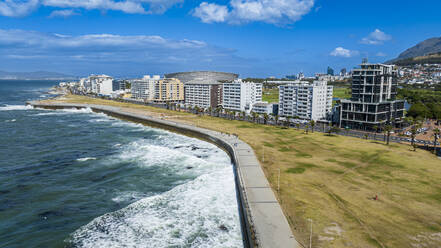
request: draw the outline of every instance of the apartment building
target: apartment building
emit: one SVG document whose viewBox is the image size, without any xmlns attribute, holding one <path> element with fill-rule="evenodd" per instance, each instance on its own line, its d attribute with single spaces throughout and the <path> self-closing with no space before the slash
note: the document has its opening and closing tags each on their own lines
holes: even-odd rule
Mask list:
<svg viewBox="0 0 441 248">
<path fill-rule="evenodd" d="M 260 114 L 266 114 L 270 115 L 275 114 L 273 115 L 278 115 L 278 104 L 276 103 L 260 102 L 258 102 L 254 104 L 251 111 Z"/>
<path fill-rule="evenodd" d="M 241 79 L 237 79 L 230 83 L 223 83 L 223 108 L 226 109 L 238 111 L 244 111 L 248 113 L 251 111 L 253 105 L 258 102 L 262 102 L 262 84 L 258 83 L 241 81 Z"/>
<path fill-rule="evenodd" d="M 155 74 L 152 78 L 150 75 L 146 75 L 141 79 L 137 79 L 132 81 L 131 84 L 131 90 L 132 98 L 136 100 L 140 100 L 150 102 L 159 97 L 156 91 L 156 85 L 159 84 L 160 76 Z"/>
<path fill-rule="evenodd" d="M 371 64 L 364 60 L 359 69 L 353 69 L 352 78 L 352 96 L 350 100 L 345 99 L 341 101 L 342 105 L 340 113 L 340 126 L 347 128 L 370 130 L 375 126 L 379 127 L 386 124 L 396 124 L 402 121 L 404 114 L 404 100 L 396 100 L 398 83 L 397 78 L 398 72 L 396 66 L 392 65 L 376 64 Z"/>
<path fill-rule="evenodd" d="M 109 76 L 105 75 L 90 75 L 90 76 L 86 78 L 82 78 L 79 83 L 80 87 L 82 87 L 86 92 L 95 94 L 102 95 L 110 96 L 113 91 L 113 78 Z"/>
<path fill-rule="evenodd" d="M 279 86 L 279 115 L 282 116 L 298 117 L 302 119 L 313 120 L 318 120 L 326 118 L 329 113 L 330 115 L 332 108 L 333 86 L 328 86 L 326 81 L 315 81 L 311 83 L 306 81 L 296 81 L 287 81 L 285 85 Z"/>
<path fill-rule="evenodd" d="M 215 108 L 222 105 L 223 99 L 222 100 L 223 94 L 223 89 L 222 84 L 216 81 L 209 82 L 197 80 L 193 80 L 186 83 L 184 91 L 185 93 L 185 104 L 193 106 L 197 106 L 203 108 L 208 108 L 210 107 Z"/>
<path fill-rule="evenodd" d="M 178 102 L 184 100 L 184 84 L 177 79 L 173 78 L 161 78 L 157 74 L 152 77 L 150 75 L 146 75 L 141 79 L 132 81 L 131 88 L 132 98 L 138 100 L 149 102 L 164 102 L 171 101 Z"/>
<path fill-rule="evenodd" d="M 163 101 L 161 102 L 168 101 L 179 102 L 184 101 L 184 85 L 179 79 L 171 78 L 166 78 L 159 80 L 159 82 L 156 86 L 156 91 L 157 89 L 158 93 L 156 101 Z"/>
</svg>

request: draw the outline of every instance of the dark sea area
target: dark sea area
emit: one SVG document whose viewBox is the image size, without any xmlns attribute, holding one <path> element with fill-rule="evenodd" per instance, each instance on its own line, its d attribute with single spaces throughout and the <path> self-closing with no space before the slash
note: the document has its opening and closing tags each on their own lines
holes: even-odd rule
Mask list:
<svg viewBox="0 0 441 248">
<path fill-rule="evenodd" d="M 48 93 L 49 88 L 58 83 L 53 81 L 36 81 L 0 80 L 0 247 L 223 247 L 242 247 L 242 243 L 232 164 L 227 154 L 213 144 L 166 131 L 116 119 L 102 114 L 93 113 L 90 109 L 76 110 L 43 110 L 24 105 L 26 101 L 52 97 Z"/>
</svg>

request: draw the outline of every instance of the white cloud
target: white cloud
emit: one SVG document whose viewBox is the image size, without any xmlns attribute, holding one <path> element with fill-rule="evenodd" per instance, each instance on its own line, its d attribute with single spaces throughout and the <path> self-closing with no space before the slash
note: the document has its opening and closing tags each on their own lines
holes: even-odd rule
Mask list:
<svg viewBox="0 0 441 248">
<path fill-rule="evenodd" d="M 224 22 L 229 13 L 228 14 L 228 9 L 226 6 L 220 5 L 213 3 L 202 2 L 194 11 L 193 15 L 201 19 L 201 21 L 205 23 L 220 22 Z"/>
<path fill-rule="evenodd" d="M 70 35 L 21 30 L 6 30 L 0 29 L 0 56 L 3 66 L 26 68 L 58 70 L 62 71 L 67 69 L 83 73 L 91 73 L 104 72 L 116 74 L 138 73 L 140 71 L 162 71 L 206 69 L 238 68 L 246 64 L 244 59 L 235 55 L 235 50 L 210 45 L 203 41 L 186 39 L 174 40 L 155 35 L 132 35 L 100 34 Z"/>
<path fill-rule="evenodd" d="M 301 19 L 305 15 L 310 12 L 314 4 L 314 0 L 231 0 L 229 6 L 212 3 L 202 2 L 193 12 L 193 16 L 200 18 L 204 22 L 208 23 L 217 22 L 226 22 L 232 24 L 238 24 L 252 22 L 262 22 L 276 24 L 280 24 L 293 23 Z"/>
<path fill-rule="evenodd" d="M 337 47 L 329 54 L 332 56 L 339 57 L 343 57 L 347 58 L 351 57 L 356 56 L 360 53 L 359 52 L 355 50 L 352 50 L 346 49 L 342 47 Z"/>
<path fill-rule="evenodd" d="M 378 29 L 375 29 L 375 31 L 371 32 L 367 37 L 363 38 L 360 42 L 364 44 L 368 44 L 373 45 L 383 44 L 384 42 L 392 39 L 392 36 L 387 34 L 382 31 Z"/>
<path fill-rule="evenodd" d="M 49 16 L 50 18 L 57 17 L 65 17 L 63 18 L 69 17 L 75 15 L 79 15 L 79 13 L 74 10 L 70 9 L 66 9 L 64 10 L 60 10 L 52 11 L 50 15 Z"/>
<path fill-rule="evenodd" d="M 181 40 L 168 40 L 160 36 L 151 35 L 151 36 L 142 35 L 134 36 L 125 36 L 109 34 L 93 34 L 76 36 L 72 36 L 60 34 L 50 34 L 33 31 L 15 30 L 4 30 L 0 29 L 0 47 L 7 46 L 21 47 L 22 46 L 46 49 L 65 48 L 81 48 L 83 49 L 96 47 L 99 51 L 100 47 L 121 47 L 128 48 L 132 47 L 135 49 L 153 47 L 172 49 L 193 48 L 201 48 L 207 46 L 205 42 L 194 40 L 189 40 L 185 39 Z"/>
<path fill-rule="evenodd" d="M 375 55 L 378 57 L 386 57 L 387 55 L 386 54 L 382 52 L 379 52 Z"/>
<path fill-rule="evenodd" d="M 39 4 L 39 0 L 20 1 L 10 0 L 3 0 L 5 1 L 0 1 L 0 15 L 4 16 L 13 17 L 17 17 L 24 16 L 28 14 L 32 11 L 37 8 Z"/>
<path fill-rule="evenodd" d="M 55 10 L 55 16 L 62 11 L 68 11 L 71 9 L 76 9 L 97 10 L 106 11 L 110 10 L 119 11 L 130 14 L 159 14 L 164 12 L 175 4 L 183 2 L 183 0 L 121 0 L 123 1 L 115 0 L 25 0 L 21 1 L 13 0 L 0 0 L 0 15 L 12 17 L 18 17 L 27 15 L 34 10 L 41 6 L 56 8 L 60 8 L 60 10 Z"/>
</svg>

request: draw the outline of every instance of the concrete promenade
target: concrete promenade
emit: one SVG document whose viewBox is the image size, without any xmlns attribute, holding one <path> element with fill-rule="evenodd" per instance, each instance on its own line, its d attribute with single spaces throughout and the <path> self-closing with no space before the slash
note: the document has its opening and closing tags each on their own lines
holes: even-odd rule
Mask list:
<svg viewBox="0 0 441 248">
<path fill-rule="evenodd" d="M 95 112 L 101 112 L 119 118 L 142 123 L 147 125 L 164 129 L 205 140 L 214 144 L 225 150 L 230 155 L 235 167 L 235 175 L 244 244 L 247 247 L 283 248 L 301 247 L 294 237 L 287 221 L 277 200 L 251 147 L 247 144 L 234 136 L 190 125 L 175 122 L 137 113 L 135 114 L 117 107 L 101 105 L 77 104 L 58 103 L 56 104 L 44 104 L 36 101 L 27 103 L 35 107 L 51 109 L 72 108 L 90 108 Z"/>
</svg>

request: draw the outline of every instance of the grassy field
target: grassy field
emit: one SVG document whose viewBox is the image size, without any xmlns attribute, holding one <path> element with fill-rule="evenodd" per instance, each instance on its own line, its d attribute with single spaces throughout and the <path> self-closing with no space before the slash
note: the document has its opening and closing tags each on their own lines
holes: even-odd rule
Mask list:
<svg viewBox="0 0 441 248">
<path fill-rule="evenodd" d="M 334 87 L 333 90 L 333 97 L 336 97 L 342 99 L 346 98 L 350 98 L 351 96 L 351 89 L 348 87 Z"/>
<path fill-rule="evenodd" d="M 382 143 L 341 136 L 330 136 L 320 133 L 312 133 L 306 134 L 300 130 L 282 128 L 228 120 L 206 116 L 199 116 L 142 106 L 74 96 L 63 101 L 85 103 L 106 104 L 124 107 L 130 107 L 131 111 L 142 111 L 155 115 L 161 115 L 172 120 L 183 122 L 219 131 L 239 134 L 240 138 L 252 146 L 260 160 L 267 177 L 274 189 L 277 183 L 277 170 L 281 170 L 280 190 L 278 198 L 298 241 L 307 247 L 309 241 L 310 219 L 313 224 L 313 247 L 441 247 L 441 160 L 425 150 L 412 151 L 408 145 L 392 144 L 388 146 Z M 262 163 L 263 153 L 265 158 Z"/>
<path fill-rule="evenodd" d="M 267 88 L 263 88 L 262 97 L 262 101 L 265 101 L 270 103 L 275 102 L 279 102 L 279 89 L 277 88 L 273 88 L 271 89 Z"/>
</svg>

